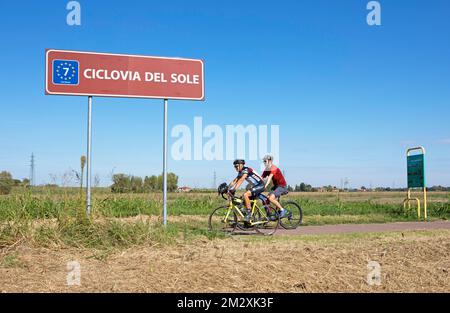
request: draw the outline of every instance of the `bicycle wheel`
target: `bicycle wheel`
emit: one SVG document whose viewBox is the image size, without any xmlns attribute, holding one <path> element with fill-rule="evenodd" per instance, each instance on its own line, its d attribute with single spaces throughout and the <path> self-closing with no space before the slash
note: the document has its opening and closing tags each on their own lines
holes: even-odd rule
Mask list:
<svg viewBox="0 0 450 313">
<path fill-rule="evenodd" d="M 256 211 L 253 217 L 253 222 L 259 224 L 254 225 L 255 230 L 259 233 L 266 236 L 269 236 L 274 234 L 278 228 L 280 223 L 280 220 L 278 215 L 272 218 L 267 217 L 267 215 L 262 213 L 259 209 L 258 211 Z"/>
<path fill-rule="evenodd" d="M 230 233 L 234 232 L 237 224 L 237 218 L 235 212 L 231 211 L 230 213 L 228 206 L 223 206 L 216 209 L 210 214 L 208 223 L 210 231 L 220 231 Z"/>
<path fill-rule="evenodd" d="M 285 229 L 294 229 L 298 227 L 302 222 L 303 213 L 301 208 L 297 203 L 293 202 L 284 202 L 286 203 L 282 203 L 282 207 L 289 212 L 282 218 L 280 218 L 280 222 L 281 226 Z"/>
</svg>

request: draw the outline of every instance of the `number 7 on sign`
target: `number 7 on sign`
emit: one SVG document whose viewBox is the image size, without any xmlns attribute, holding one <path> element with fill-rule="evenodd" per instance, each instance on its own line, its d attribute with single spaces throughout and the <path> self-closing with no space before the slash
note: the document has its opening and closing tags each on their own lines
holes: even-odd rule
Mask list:
<svg viewBox="0 0 450 313">
<path fill-rule="evenodd" d="M 69 69 L 70 68 L 66 67 L 62 69 L 66 70 L 65 71 L 64 76 L 67 76 Z"/>
</svg>

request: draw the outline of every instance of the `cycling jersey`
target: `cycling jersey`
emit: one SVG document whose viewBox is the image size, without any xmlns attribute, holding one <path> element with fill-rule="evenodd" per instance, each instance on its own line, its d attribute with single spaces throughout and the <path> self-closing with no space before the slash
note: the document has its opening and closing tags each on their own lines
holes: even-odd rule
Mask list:
<svg viewBox="0 0 450 313">
<path fill-rule="evenodd" d="M 238 174 L 236 178 L 238 180 L 245 174 L 247 174 L 246 181 L 253 186 L 256 186 L 264 183 L 262 178 L 251 168 L 247 167 L 244 167 Z"/>
<path fill-rule="evenodd" d="M 272 180 L 274 187 L 278 187 L 278 186 L 282 187 L 286 187 L 287 184 L 283 175 L 280 169 L 274 165 L 272 165 L 270 169 L 264 171 L 262 175 L 262 178 L 268 177 L 271 174 L 273 174 Z"/>
</svg>

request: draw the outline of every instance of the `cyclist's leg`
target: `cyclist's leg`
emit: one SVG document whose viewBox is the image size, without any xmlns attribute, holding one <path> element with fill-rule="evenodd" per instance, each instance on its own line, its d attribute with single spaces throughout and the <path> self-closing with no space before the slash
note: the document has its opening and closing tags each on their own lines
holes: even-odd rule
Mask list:
<svg viewBox="0 0 450 313">
<path fill-rule="evenodd" d="M 288 193 L 287 188 L 285 187 L 278 186 L 269 193 L 269 199 L 272 204 L 279 210 L 281 210 L 283 209 L 280 203 L 279 202 L 279 198 L 283 195 Z"/>
<path fill-rule="evenodd" d="M 249 190 L 251 193 L 251 197 L 256 200 L 257 200 L 260 195 L 264 192 L 265 186 L 262 184 L 260 184 L 253 187 Z"/>
<path fill-rule="evenodd" d="M 247 210 L 250 210 L 251 209 L 250 198 L 252 195 L 251 191 L 250 190 L 246 191 L 243 195 L 244 200 L 244 204 Z"/>
<path fill-rule="evenodd" d="M 259 184 L 259 185 L 254 186 L 247 192 L 250 192 L 251 198 L 252 199 L 256 201 L 259 199 L 263 202 L 263 198 L 265 198 L 266 197 L 262 194 L 264 191 L 265 187 L 263 184 Z M 260 197 L 261 195 L 262 197 L 262 198 Z"/>
<path fill-rule="evenodd" d="M 265 188 L 264 184 L 260 184 L 255 186 L 254 186 L 248 191 L 251 193 L 251 197 L 255 202 L 259 199 L 263 200 L 260 197 L 264 191 L 265 189 Z M 251 212 L 254 214 L 255 214 L 255 212 Z M 265 197 L 264 194 L 263 196 Z"/>
<path fill-rule="evenodd" d="M 245 209 L 246 207 L 246 212 L 247 212 L 245 216 L 245 222 L 249 222 L 251 218 L 251 210 L 250 199 L 251 193 L 248 191 L 246 191 L 243 195 L 244 203 Z"/>
<path fill-rule="evenodd" d="M 259 199 L 263 205 L 268 204 L 269 202 L 269 195 L 265 195 L 262 191 L 258 196 Z"/>
</svg>

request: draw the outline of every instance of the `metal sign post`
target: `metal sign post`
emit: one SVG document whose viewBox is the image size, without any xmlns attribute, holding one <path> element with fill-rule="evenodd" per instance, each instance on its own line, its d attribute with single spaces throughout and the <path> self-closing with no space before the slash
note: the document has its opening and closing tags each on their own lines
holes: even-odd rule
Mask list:
<svg viewBox="0 0 450 313">
<path fill-rule="evenodd" d="M 424 213 L 424 219 L 427 220 L 427 194 L 425 178 L 425 160 L 424 162 L 426 152 L 424 147 L 420 146 L 420 147 L 411 148 L 407 150 L 407 172 L 408 184 L 407 199 L 406 197 L 403 203 L 405 210 L 408 203 L 408 209 L 411 209 L 410 201 L 415 201 L 417 204 L 417 210 L 418 220 L 421 216 L 421 206 L 419 198 L 411 198 L 411 190 L 415 188 L 419 188 L 423 191 Z M 422 154 L 410 155 L 410 152 L 416 150 L 421 150 Z"/>
<path fill-rule="evenodd" d="M 90 214 L 91 208 L 91 168 L 92 170 L 91 163 L 91 159 L 92 137 L 92 96 L 88 96 L 88 114 L 87 137 L 87 171 L 86 180 L 87 178 L 86 187 L 86 213 L 89 217 Z"/>
<path fill-rule="evenodd" d="M 168 100 L 164 98 L 164 108 L 163 131 L 164 134 L 163 137 L 163 221 L 165 227 L 167 224 L 167 160 L 168 138 L 168 129 L 167 122 Z"/>
</svg>

